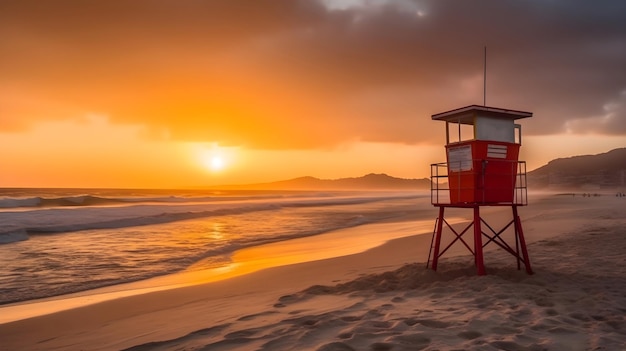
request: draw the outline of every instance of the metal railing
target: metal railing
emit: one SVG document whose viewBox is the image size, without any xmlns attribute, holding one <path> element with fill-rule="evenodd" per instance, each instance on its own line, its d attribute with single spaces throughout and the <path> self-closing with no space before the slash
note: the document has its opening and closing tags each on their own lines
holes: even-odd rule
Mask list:
<svg viewBox="0 0 626 351">
<path fill-rule="evenodd" d="M 526 165 L 525 161 L 495 160 L 475 160 L 471 160 L 472 164 L 469 168 L 465 160 L 463 165 L 455 163 L 451 168 L 449 163 L 439 163 L 431 164 L 431 204 L 436 205 L 458 205 L 462 206 L 475 204 L 482 205 L 527 205 L 527 188 Z"/>
</svg>

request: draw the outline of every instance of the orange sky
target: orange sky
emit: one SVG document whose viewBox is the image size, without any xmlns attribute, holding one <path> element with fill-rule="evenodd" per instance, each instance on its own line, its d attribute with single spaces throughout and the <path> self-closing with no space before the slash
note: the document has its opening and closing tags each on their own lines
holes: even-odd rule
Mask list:
<svg viewBox="0 0 626 351">
<path fill-rule="evenodd" d="M 522 121 L 524 134 L 522 155 L 531 170 L 556 157 L 598 153 L 626 145 L 626 46 L 626 5 L 619 0 L 603 2 L 601 6 L 585 1 L 529 1 L 521 3 L 432 1 L 320 1 L 196 1 L 174 2 L 134 1 L 24 1 L 2 1 L 0 12 L 0 187 L 177 187 L 264 182 L 309 175 L 321 178 L 353 177 L 373 172 L 408 178 L 428 177 L 430 163 L 444 161 L 444 126 L 430 120 L 432 114 L 471 104 L 483 104 L 483 46 L 488 46 L 487 105 L 534 112 L 534 118 Z M 212 160 L 219 158 L 222 165 L 216 169 Z"/>
</svg>

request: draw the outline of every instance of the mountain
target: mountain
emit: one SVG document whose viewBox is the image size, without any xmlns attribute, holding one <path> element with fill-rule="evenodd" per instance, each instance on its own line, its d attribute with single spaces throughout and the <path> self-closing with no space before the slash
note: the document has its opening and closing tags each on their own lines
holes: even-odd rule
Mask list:
<svg viewBox="0 0 626 351">
<path fill-rule="evenodd" d="M 243 185 L 231 185 L 215 187 L 222 189 L 243 189 L 266 190 L 425 190 L 430 189 L 430 180 L 426 178 L 420 179 L 409 179 L 397 178 L 384 174 L 372 174 L 354 178 L 326 179 L 321 179 L 309 176 L 274 182 L 266 183 Z"/>
<path fill-rule="evenodd" d="M 626 187 L 626 148 L 618 148 L 603 154 L 578 156 L 556 159 L 541 167 L 528 173 L 528 180 L 529 188 L 560 188 L 583 189 L 616 188 L 622 188 Z"/>
<path fill-rule="evenodd" d="M 528 173 L 527 177 L 529 189 L 555 188 L 560 189 L 626 189 L 626 148 L 620 148 L 602 154 L 578 156 L 556 159 L 541 167 Z M 386 174 L 376 174 L 372 173 L 361 177 L 333 179 L 321 179 L 308 176 L 275 182 L 243 185 L 226 185 L 211 187 L 220 189 L 273 190 L 403 190 L 410 191 L 430 189 L 430 182 L 429 178 L 415 179 L 406 179 L 393 177 Z"/>
</svg>

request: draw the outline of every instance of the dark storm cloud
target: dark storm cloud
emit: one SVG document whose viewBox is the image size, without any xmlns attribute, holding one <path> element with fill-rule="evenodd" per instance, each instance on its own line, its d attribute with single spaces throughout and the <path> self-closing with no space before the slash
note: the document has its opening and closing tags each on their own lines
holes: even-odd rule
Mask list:
<svg viewBox="0 0 626 351">
<path fill-rule="evenodd" d="M 313 1 L 4 1 L 0 6 L 0 129 L 23 128 L 33 119 L 55 118 L 87 111 L 105 113 L 115 122 L 143 124 L 156 130 L 166 130 L 173 138 L 191 140 L 216 140 L 229 144 L 245 144 L 256 147 L 318 147 L 355 139 L 412 143 L 428 140 L 433 136 L 431 114 L 466 105 L 482 103 L 483 45 L 488 47 L 487 105 L 533 111 L 536 117 L 526 122 L 525 133 L 540 134 L 566 132 L 625 133 L 626 49 L 626 3 L 622 1 L 414 1 L 383 1 L 365 6 L 329 6 Z"/>
</svg>

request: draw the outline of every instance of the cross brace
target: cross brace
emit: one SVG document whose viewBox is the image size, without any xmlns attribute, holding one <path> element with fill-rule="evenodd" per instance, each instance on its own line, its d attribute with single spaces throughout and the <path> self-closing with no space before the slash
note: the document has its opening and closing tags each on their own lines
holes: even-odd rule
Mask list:
<svg viewBox="0 0 626 351">
<path fill-rule="evenodd" d="M 480 215 L 480 205 L 474 205 L 456 206 L 452 205 L 435 205 L 439 207 L 439 214 L 435 224 L 431 246 L 426 268 L 431 268 L 436 272 L 439 258 L 456 242 L 460 241 L 474 256 L 478 275 L 486 275 L 484 263 L 483 249 L 487 245 L 492 242 L 500 247 L 512 255 L 517 259 L 517 268 L 521 270 L 521 264 L 523 263 L 528 274 L 533 274 L 524 237 L 520 218 L 517 209 L 517 205 L 511 205 L 512 211 L 513 219 L 501 229 L 497 231 L 492 228 Z M 473 220 L 460 232 L 454 229 L 445 219 L 445 207 L 452 207 L 473 208 Z M 441 249 L 441 240 L 444 224 L 453 233 L 455 237 L 445 248 Z M 515 236 L 515 248 L 512 247 L 500 236 L 513 225 Z M 473 228 L 473 248 L 464 240 L 463 236 L 468 232 L 470 228 Z M 482 230 L 483 226 L 488 229 L 488 233 Z M 483 245 L 483 236 L 487 239 Z"/>
</svg>

